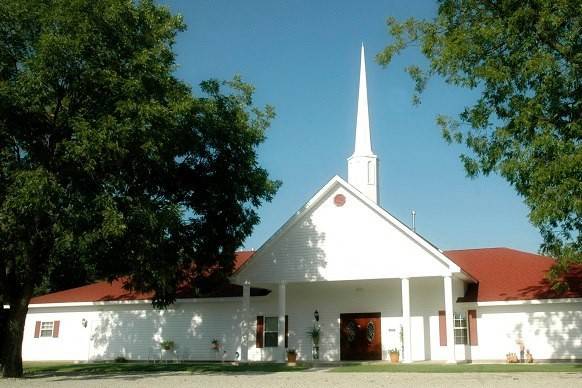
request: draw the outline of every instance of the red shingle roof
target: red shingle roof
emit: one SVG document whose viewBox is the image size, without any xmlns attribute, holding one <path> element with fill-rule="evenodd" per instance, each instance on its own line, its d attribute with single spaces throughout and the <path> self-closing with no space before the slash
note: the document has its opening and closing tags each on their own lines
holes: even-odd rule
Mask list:
<svg viewBox="0 0 582 388">
<path fill-rule="evenodd" d="M 32 298 L 30 304 L 53 303 L 89 302 L 112 301 L 149 300 L 153 297 L 153 292 L 145 293 L 127 291 L 123 287 L 123 279 L 118 279 L 111 283 L 103 281 L 84 286 L 48 294 Z M 235 271 L 239 268 L 253 255 L 254 251 L 238 251 L 235 257 Z M 218 294 L 213 296 L 234 296 L 241 295 L 241 286 L 229 285 Z M 189 298 L 193 297 L 192 292 L 189 288 L 178 290 L 178 299 L 183 298 Z M 252 289 L 251 295 L 262 294 L 262 289 Z"/>
<path fill-rule="evenodd" d="M 582 298 L 582 265 L 573 267 L 565 277 L 570 287 L 566 293 L 560 294 L 552 290 L 550 285 L 546 278 L 546 274 L 555 261 L 551 258 L 507 248 L 485 248 L 481 249 L 453 250 L 444 252 L 447 256 L 478 282 L 477 287 L 470 287 L 463 300 L 468 301 L 498 301 L 567 298 Z M 31 300 L 30 304 L 111 301 L 149 300 L 154 294 L 146 293 L 129 292 L 123 289 L 123 280 L 117 280 L 112 283 L 100 282 L 85 286 L 36 297 Z M 253 255 L 254 251 L 242 251 L 237 253 L 235 261 L 235 270 L 239 269 Z M 232 296 L 241 295 L 241 286 L 231 285 L 215 296 Z M 179 293 L 178 298 L 188 298 L 193 296 L 186 290 Z M 252 295 L 264 294 L 268 290 L 252 289 Z"/>
<path fill-rule="evenodd" d="M 478 282 L 477 289 L 467 290 L 475 295 L 466 295 L 466 299 L 472 299 L 476 297 L 476 301 L 498 301 L 544 299 L 567 298 L 582 298 L 582 266 L 574 266 L 564 278 L 571 287 L 567 292 L 560 294 L 554 291 L 546 278 L 546 274 L 554 263 L 553 259 L 543 256 L 507 248 L 485 248 L 481 249 L 453 250 L 444 252 L 445 254 Z"/>
</svg>

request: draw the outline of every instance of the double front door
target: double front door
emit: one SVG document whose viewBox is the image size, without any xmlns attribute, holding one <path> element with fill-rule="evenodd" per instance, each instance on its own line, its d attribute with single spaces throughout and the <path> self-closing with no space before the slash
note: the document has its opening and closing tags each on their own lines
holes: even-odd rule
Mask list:
<svg viewBox="0 0 582 388">
<path fill-rule="evenodd" d="M 381 341 L 381 313 L 348 313 L 346 314 L 340 314 L 340 360 L 382 360 Z"/>
</svg>

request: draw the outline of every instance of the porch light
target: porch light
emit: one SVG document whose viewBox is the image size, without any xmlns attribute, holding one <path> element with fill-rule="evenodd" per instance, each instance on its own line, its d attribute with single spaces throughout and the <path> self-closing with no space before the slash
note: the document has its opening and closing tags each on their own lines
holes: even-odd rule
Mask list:
<svg viewBox="0 0 582 388">
<path fill-rule="evenodd" d="M 318 310 L 315 310 L 314 315 L 314 319 L 315 317 L 316 322 L 319 322 L 319 314 Z"/>
</svg>

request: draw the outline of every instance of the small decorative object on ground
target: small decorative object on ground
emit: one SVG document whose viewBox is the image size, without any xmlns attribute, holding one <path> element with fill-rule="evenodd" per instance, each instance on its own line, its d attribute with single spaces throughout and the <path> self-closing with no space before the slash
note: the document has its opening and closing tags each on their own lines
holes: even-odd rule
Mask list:
<svg viewBox="0 0 582 388">
<path fill-rule="evenodd" d="M 516 353 L 510 352 L 506 354 L 506 357 L 507 363 L 519 363 L 519 360 Z"/>
<path fill-rule="evenodd" d="M 522 363 L 526 362 L 525 361 L 525 345 L 523 341 L 524 340 L 519 339 L 517 342 L 517 343 L 519 346 L 519 361 Z"/>
<path fill-rule="evenodd" d="M 389 350 L 389 354 L 391 362 L 392 363 L 399 363 L 399 357 L 400 353 L 398 348 L 394 348 Z"/>
<path fill-rule="evenodd" d="M 236 351 L 234 357 L 234 362 L 233 360 L 232 365 L 237 366 L 239 365 L 239 361 L 240 355 L 238 351 Z"/>
<path fill-rule="evenodd" d="M 297 353 L 295 349 L 288 349 L 287 352 L 288 365 L 291 366 L 296 366 Z"/>
<path fill-rule="evenodd" d="M 318 323 L 314 323 L 313 327 L 309 328 L 306 332 L 311 339 L 312 339 L 313 347 L 312 354 L 313 360 L 318 360 L 319 358 L 319 351 L 320 331 L 320 327 Z"/>
<path fill-rule="evenodd" d="M 529 363 L 533 363 L 533 357 L 531 353 L 528 348 L 528 350 L 526 350 L 526 362 Z"/>
</svg>

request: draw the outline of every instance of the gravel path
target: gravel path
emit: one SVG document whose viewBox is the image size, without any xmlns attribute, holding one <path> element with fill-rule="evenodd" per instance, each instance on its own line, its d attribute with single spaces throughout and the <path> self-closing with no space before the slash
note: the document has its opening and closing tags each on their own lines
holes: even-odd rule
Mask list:
<svg viewBox="0 0 582 388">
<path fill-rule="evenodd" d="M 31 378 L 22 380 L 0 379 L 0 387 L 52 387 L 85 388 L 118 386 L 127 387 L 209 387 L 234 387 L 238 388 L 257 387 L 310 387 L 319 388 L 330 386 L 335 388 L 350 387 L 382 387 L 518 387 L 542 387 L 546 388 L 571 387 L 582 387 L 582 373 L 519 373 L 513 374 L 491 373 L 435 373 L 335 373 L 324 370 L 301 372 L 287 372 L 260 374 L 200 374 L 178 373 L 147 375 L 140 374 L 132 375 L 118 375 L 67 377 Z"/>
</svg>

